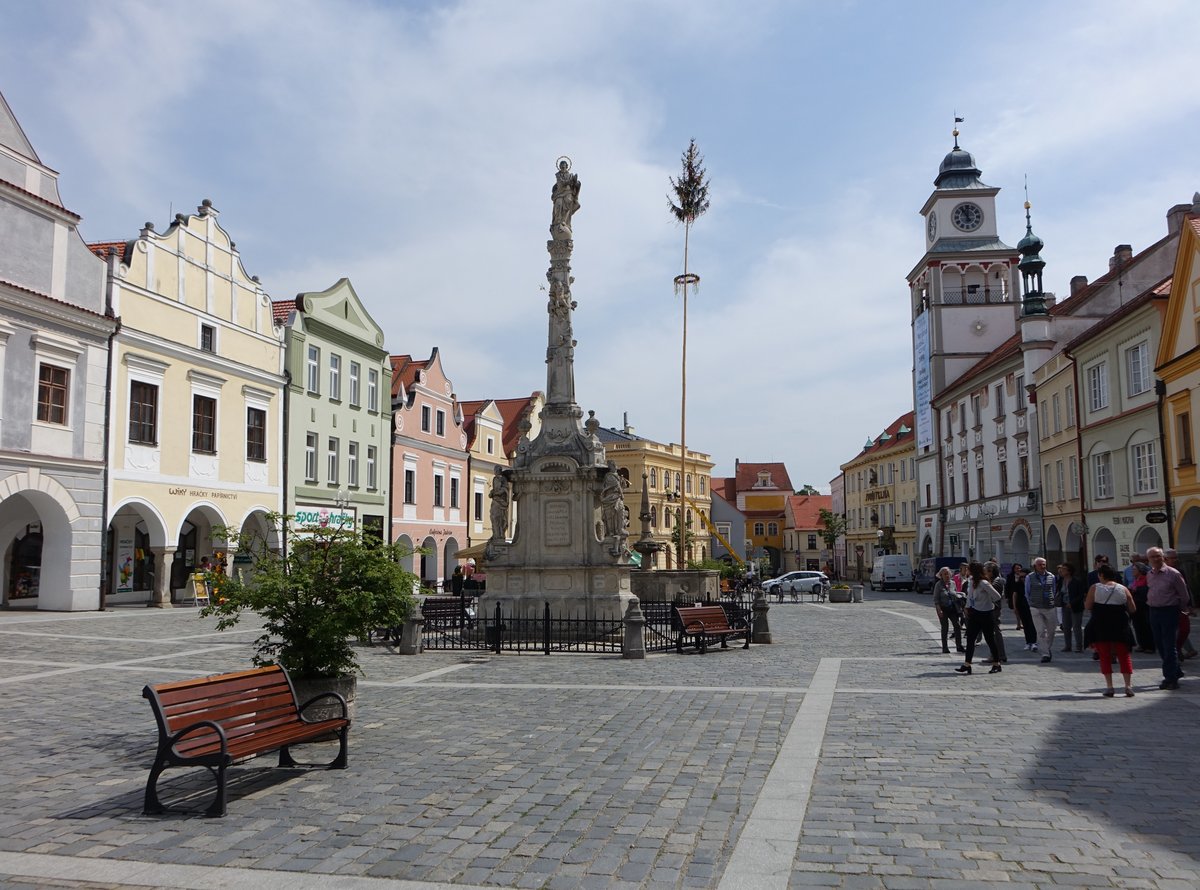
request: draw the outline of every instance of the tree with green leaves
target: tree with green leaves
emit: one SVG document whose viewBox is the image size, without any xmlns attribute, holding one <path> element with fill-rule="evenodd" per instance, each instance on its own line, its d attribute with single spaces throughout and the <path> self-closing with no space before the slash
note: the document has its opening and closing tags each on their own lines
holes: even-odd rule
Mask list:
<svg viewBox="0 0 1200 890">
<path fill-rule="evenodd" d="M 674 196 L 668 195 L 669 208 L 675 219 L 684 225 L 685 233 L 683 273 L 675 278 L 676 291 L 683 291 L 683 325 L 681 367 L 681 406 L 680 479 L 687 477 L 686 418 L 687 318 L 688 287 L 698 285 L 699 277 L 689 271 L 690 228 L 698 218 L 708 210 L 710 202 L 708 197 L 709 181 L 695 139 L 691 139 L 681 158 L 682 169 L 679 178 L 669 177 Z M 681 538 L 676 544 L 677 567 L 682 569 L 685 564 L 684 542 Z M 685 510 L 681 501 L 679 512 L 681 524 Z"/>
<path fill-rule="evenodd" d="M 801 489 L 795 492 L 798 495 L 818 495 L 819 493 L 817 489 L 810 484 L 805 484 Z"/>
<path fill-rule="evenodd" d="M 822 507 L 819 511 L 819 519 L 821 526 L 820 536 L 829 550 L 833 552 L 838 538 L 844 534 L 846 529 L 846 520 L 843 515 L 834 513 L 828 509 Z"/>
</svg>

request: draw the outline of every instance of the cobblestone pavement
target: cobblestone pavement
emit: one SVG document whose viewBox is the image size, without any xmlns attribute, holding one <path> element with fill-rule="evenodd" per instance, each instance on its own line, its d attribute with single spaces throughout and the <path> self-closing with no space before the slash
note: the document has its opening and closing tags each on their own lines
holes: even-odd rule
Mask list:
<svg viewBox="0 0 1200 890">
<path fill-rule="evenodd" d="M 777 604 L 769 612 L 775 644 L 627 661 L 603 655 L 497 656 L 448 651 L 403 658 L 383 647 L 365 648 L 348 771 L 277 770 L 266 757 L 232 769 L 228 817 L 200 818 L 214 786 L 204 770 L 170 770 L 159 785 L 172 813 L 152 818 L 141 815 L 142 791 L 156 741 L 152 714 L 140 695 L 142 685 L 248 667 L 254 626 L 223 633 L 191 610 L 124 609 L 92 614 L 0 613 L 0 746 L 0 887 L 336 887 L 709 888 L 830 886 L 852 888 L 1049 887 L 1188 888 L 1200 886 L 1200 840 L 1195 759 L 1200 680 L 1187 677 L 1178 691 L 1159 691 L 1156 659 L 1136 655 L 1136 698 L 1104 699 L 1098 665 L 1087 655 L 1056 653 L 1048 666 L 1022 650 L 1010 622 L 1005 625 L 1011 662 L 998 674 L 956 675 L 957 656 L 940 654 L 928 596 L 869 594 L 865 604 Z"/>
</svg>

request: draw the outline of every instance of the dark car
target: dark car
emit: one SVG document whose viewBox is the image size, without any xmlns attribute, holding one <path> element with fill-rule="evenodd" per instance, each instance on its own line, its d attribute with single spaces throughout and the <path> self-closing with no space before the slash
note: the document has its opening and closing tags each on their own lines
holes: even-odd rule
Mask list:
<svg viewBox="0 0 1200 890">
<path fill-rule="evenodd" d="M 914 589 L 918 592 L 927 592 L 932 590 L 938 572 L 943 567 L 949 567 L 954 573 L 965 560 L 960 557 L 938 557 L 936 558 L 924 558 L 919 561 L 914 577 Z"/>
</svg>

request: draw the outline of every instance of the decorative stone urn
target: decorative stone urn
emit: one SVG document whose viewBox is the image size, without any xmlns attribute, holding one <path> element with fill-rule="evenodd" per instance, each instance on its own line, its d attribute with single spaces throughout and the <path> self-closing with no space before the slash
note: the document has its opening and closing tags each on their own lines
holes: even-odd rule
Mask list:
<svg viewBox="0 0 1200 890">
<path fill-rule="evenodd" d="M 830 589 L 828 597 L 830 603 L 847 603 L 851 602 L 851 588 L 835 588 Z"/>
</svg>

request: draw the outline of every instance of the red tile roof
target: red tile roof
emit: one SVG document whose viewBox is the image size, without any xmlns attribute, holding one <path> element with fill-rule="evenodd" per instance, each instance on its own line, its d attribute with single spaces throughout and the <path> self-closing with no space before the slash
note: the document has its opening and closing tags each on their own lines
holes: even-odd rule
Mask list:
<svg viewBox="0 0 1200 890">
<path fill-rule="evenodd" d="M 719 496 L 732 505 L 736 505 L 736 479 L 733 477 L 710 477 L 710 491 Z"/>
<path fill-rule="evenodd" d="M 909 411 L 896 419 L 878 436 L 874 437 L 870 446 L 864 448 L 854 459 L 856 460 L 863 455 L 881 453 L 910 445 L 915 441 L 915 434 L 913 430 L 915 411 Z M 903 426 L 907 428 L 907 432 L 901 433 L 899 429 Z M 889 437 L 881 442 L 885 433 Z"/>
<path fill-rule="evenodd" d="M 111 241 L 107 242 L 91 242 L 86 245 L 94 254 L 102 259 L 107 260 L 110 251 L 115 250 L 119 260 L 124 261 L 130 244 L 130 242 L 124 241 Z"/>
<path fill-rule="evenodd" d="M 539 391 L 534 391 L 530 396 L 522 398 L 502 399 L 494 400 L 503 418 L 502 446 L 505 454 L 510 457 L 514 455 L 521 436 L 520 423 L 522 419 L 529 415 L 535 399 L 543 394 Z"/>
<path fill-rule="evenodd" d="M 406 392 L 416 380 L 419 367 L 413 360 L 411 354 L 388 356 L 392 369 L 392 398 L 398 397 L 402 387 Z"/>
<path fill-rule="evenodd" d="M 785 466 L 782 462 L 754 463 L 742 463 L 738 462 L 736 470 L 736 491 L 748 491 L 754 489 L 760 472 L 769 472 L 772 485 L 777 489 L 789 492 L 794 491 Z M 760 491 L 769 491 L 773 489 L 756 489 Z"/>
<path fill-rule="evenodd" d="M 303 311 L 303 299 L 299 296 L 289 300 L 284 300 L 272 301 L 273 321 L 275 325 L 281 325 L 286 324 L 293 310 Z"/>
<path fill-rule="evenodd" d="M 471 449 L 474 443 L 476 431 L 475 417 L 477 412 L 488 404 L 490 400 L 472 400 L 458 403 L 463 416 L 463 430 L 467 437 L 467 450 Z"/>
<path fill-rule="evenodd" d="M 792 527 L 798 529 L 818 529 L 823 527 L 820 521 L 820 509 L 832 511 L 832 495 L 794 495 L 788 499 L 788 507 L 792 521 Z"/>
</svg>

